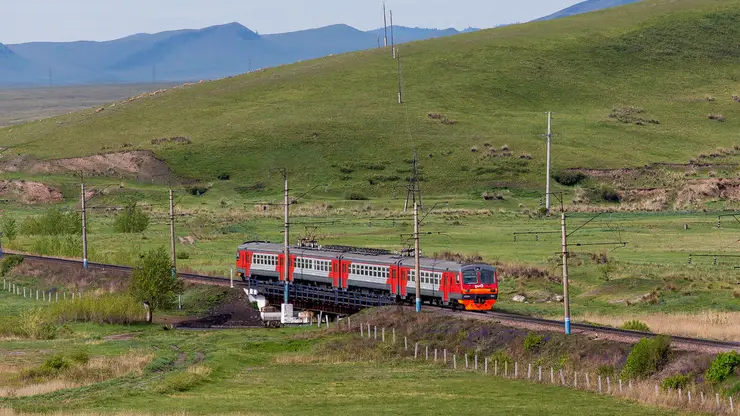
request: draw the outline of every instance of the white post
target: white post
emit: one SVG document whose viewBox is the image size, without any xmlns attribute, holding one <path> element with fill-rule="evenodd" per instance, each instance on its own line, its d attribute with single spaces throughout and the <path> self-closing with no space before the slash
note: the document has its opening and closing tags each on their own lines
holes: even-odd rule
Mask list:
<svg viewBox="0 0 740 416">
<path fill-rule="evenodd" d="M 485 367 L 484 371 L 487 375 L 488 371 L 488 360 L 487 356 L 484 360 L 484 367 Z"/>
<path fill-rule="evenodd" d="M 554 369 L 555 368 L 551 367 L 551 384 L 554 384 Z"/>
<path fill-rule="evenodd" d="M 453 369 L 457 369 L 456 356 L 456 354 L 453 354 Z"/>
<path fill-rule="evenodd" d="M 406 336 L 404 336 L 404 350 L 407 351 L 408 349 L 408 340 Z"/>
<path fill-rule="evenodd" d="M 687 393 L 688 401 L 689 405 L 690 404 L 692 403 L 692 395 L 690 389 Z"/>
<path fill-rule="evenodd" d="M 182 310 L 182 295 L 180 294 L 178 294 L 178 310 Z"/>
<path fill-rule="evenodd" d="M 731 395 L 729 398 L 730 408 L 731 412 L 734 412 L 734 407 L 733 398 Z"/>
<path fill-rule="evenodd" d="M 532 366 L 530 362 L 528 365 L 528 369 L 527 376 L 528 380 L 531 380 L 532 372 Z"/>
<path fill-rule="evenodd" d="M 55 301 L 57 304 L 59 300 L 58 293 L 58 292 L 59 291 L 55 292 Z"/>
<path fill-rule="evenodd" d="M 607 390 L 610 395 L 611 393 L 610 377 L 608 376 L 606 377 L 607 383 L 607 388 L 608 388 Z"/>
<path fill-rule="evenodd" d="M 416 359 L 418 356 L 418 341 L 416 344 L 415 342 L 414 358 Z"/>
<path fill-rule="evenodd" d="M 427 346 L 429 345 L 425 346 L 425 360 L 428 361 L 429 359 L 429 346 Z"/>
<path fill-rule="evenodd" d="M 325 323 L 326 328 L 329 328 L 329 323 L 330 323 L 328 314 L 323 316 L 325 316 Z"/>
<path fill-rule="evenodd" d="M 392 328 L 392 344 L 396 345 L 395 344 L 396 340 L 396 333 L 395 328 Z"/>
<path fill-rule="evenodd" d="M 599 375 L 598 380 L 598 388 L 600 394 L 602 391 L 602 379 L 601 375 Z"/>
<path fill-rule="evenodd" d="M 466 352 L 465 357 L 465 367 L 467 370 L 468 366 L 468 355 Z"/>
<path fill-rule="evenodd" d="M 382 342 L 385 342 L 385 328 L 383 327 L 381 332 L 383 333 L 381 333 L 382 337 L 381 335 Z"/>
<path fill-rule="evenodd" d="M 574 372 L 574 388 L 578 389 L 578 372 Z"/>
<path fill-rule="evenodd" d="M 542 368 L 540 365 L 538 368 L 538 378 L 539 382 L 542 382 Z"/>
<path fill-rule="evenodd" d="M 360 327 L 361 338 L 362 336 L 364 339 L 364 326 L 361 322 Z"/>
<path fill-rule="evenodd" d="M 377 326 L 374 326 L 374 339 L 377 340 Z"/>
<path fill-rule="evenodd" d="M 497 376 L 498 376 L 498 362 L 496 359 L 494 362 L 494 375 Z"/>
<path fill-rule="evenodd" d="M 230 288 L 234 288 L 234 280 L 233 282 L 234 269 L 232 266 L 230 269 Z"/>
<path fill-rule="evenodd" d="M 446 365 L 447 362 L 447 349 L 444 349 L 443 352 L 443 360 Z"/>
<path fill-rule="evenodd" d="M 476 355 L 478 354 L 474 355 L 474 370 L 477 371 L 478 369 L 478 355 Z"/>
<path fill-rule="evenodd" d="M 590 389 L 591 385 L 590 384 L 590 377 L 588 373 L 586 373 L 586 377 L 587 389 L 591 390 Z"/>
<path fill-rule="evenodd" d="M 436 347 L 434 350 L 434 362 L 437 362 L 438 360 L 438 351 Z"/>
<path fill-rule="evenodd" d="M 40 290 L 36 289 L 36 301 L 40 300 L 39 299 L 39 291 Z"/>
<path fill-rule="evenodd" d="M 505 366 L 504 376 L 507 377 L 508 377 L 508 361 L 506 361 L 504 362 Z"/>
<path fill-rule="evenodd" d="M 515 370 L 514 377 L 517 378 L 518 378 L 518 362 L 515 362 Z"/>
<path fill-rule="evenodd" d="M 719 396 L 719 395 L 720 394 L 716 393 L 716 405 L 719 410 L 720 405 Z"/>
<path fill-rule="evenodd" d="M 623 389 L 622 380 L 620 377 L 619 382 L 619 390 L 620 394 L 623 393 Z"/>
</svg>

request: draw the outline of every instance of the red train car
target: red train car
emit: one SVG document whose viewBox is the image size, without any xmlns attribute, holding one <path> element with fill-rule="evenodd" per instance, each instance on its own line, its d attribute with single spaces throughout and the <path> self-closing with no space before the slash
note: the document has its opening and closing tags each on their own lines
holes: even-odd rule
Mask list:
<svg viewBox="0 0 740 416">
<path fill-rule="evenodd" d="M 285 277 L 283 245 L 264 242 L 248 242 L 239 246 L 236 257 L 237 275 L 244 280 L 250 279 L 297 282 L 352 291 L 362 291 L 395 295 L 399 301 L 413 301 L 416 296 L 414 258 L 397 255 L 386 251 L 335 246 L 303 246 L 291 247 L 289 273 Z M 420 262 L 421 301 L 431 304 L 456 306 L 461 305 L 467 310 L 491 310 L 498 299 L 498 278 L 496 268 L 486 264 L 462 264 L 450 261 L 422 258 Z"/>
</svg>

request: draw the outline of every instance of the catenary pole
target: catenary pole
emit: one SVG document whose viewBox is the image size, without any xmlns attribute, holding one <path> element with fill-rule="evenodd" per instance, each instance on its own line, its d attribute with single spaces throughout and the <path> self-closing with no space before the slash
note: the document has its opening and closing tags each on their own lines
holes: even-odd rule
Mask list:
<svg viewBox="0 0 740 416">
<path fill-rule="evenodd" d="M 289 221 L 289 186 L 288 182 L 287 169 L 283 170 L 284 180 L 284 265 L 284 304 L 289 304 L 289 298 L 290 254 L 289 243 L 289 230 L 290 226 Z"/>
<path fill-rule="evenodd" d="M 384 45 L 382 46 L 386 47 L 388 46 L 388 42 L 387 23 L 387 19 L 386 4 L 387 3 L 383 2 L 384 26 Z"/>
<path fill-rule="evenodd" d="M 419 229 L 418 208 L 418 204 L 415 200 L 414 205 L 414 269 L 415 273 L 414 277 L 415 283 L 415 296 L 416 312 L 420 312 L 422 303 L 421 290 L 420 261 L 420 240 Z"/>
<path fill-rule="evenodd" d="M 563 278 L 564 302 L 564 315 L 565 333 L 570 335 L 571 331 L 569 298 L 568 266 L 568 251 L 567 240 L 566 217 L 565 212 L 561 212 L 562 245 Z"/>
<path fill-rule="evenodd" d="M 389 11 L 390 15 L 390 30 L 391 36 L 392 56 L 394 60 L 396 58 L 396 54 L 394 38 L 393 16 L 393 14 L 392 10 Z"/>
<path fill-rule="evenodd" d="M 546 212 L 549 216 L 550 212 L 551 204 L 551 150 L 552 128 L 552 119 L 551 112 L 548 112 L 547 115 L 548 119 L 547 142 L 547 146 L 546 177 L 546 205 L 545 203 Z"/>
<path fill-rule="evenodd" d="M 83 266 L 86 270 L 88 267 L 88 251 L 87 242 L 86 219 L 86 198 L 85 191 L 84 174 L 81 173 L 81 200 L 82 222 L 82 238 L 83 260 Z"/>
<path fill-rule="evenodd" d="M 169 190 L 169 205 L 170 227 L 170 231 L 171 261 L 172 267 L 171 271 L 173 280 L 177 276 L 176 261 L 175 229 L 175 222 L 174 199 L 174 193 L 171 187 Z"/>
</svg>

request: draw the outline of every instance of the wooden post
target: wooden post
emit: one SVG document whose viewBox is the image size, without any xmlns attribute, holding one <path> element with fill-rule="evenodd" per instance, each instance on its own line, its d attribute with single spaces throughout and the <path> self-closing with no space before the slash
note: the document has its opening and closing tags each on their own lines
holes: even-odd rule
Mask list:
<svg viewBox="0 0 740 416">
<path fill-rule="evenodd" d="M 374 339 L 377 340 L 377 326 L 374 326 Z"/>
<path fill-rule="evenodd" d="M 488 371 L 488 358 L 486 357 L 484 361 L 484 367 L 485 367 L 484 371 L 487 375 Z"/>
<path fill-rule="evenodd" d="M 607 381 L 608 393 L 611 394 L 611 391 L 610 378 L 608 375 L 606 378 Z"/>
<path fill-rule="evenodd" d="M 554 384 L 555 383 L 554 378 L 554 369 L 555 368 L 551 367 L 551 384 Z"/>
<path fill-rule="evenodd" d="M 619 390 L 620 394 L 624 392 L 623 391 L 622 381 L 620 377 L 619 382 Z"/>
<path fill-rule="evenodd" d="M 466 352 L 465 357 L 465 368 L 467 369 L 469 367 L 468 364 L 468 355 Z"/>
<path fill-rule="evenodd" d="M 385 329 L 383 326 L 382 331 L 382 342 L 385 342 Z"/>
<path fill-rule="evenodd" d="M 425 346 L 425 360 L 429 361 L 429 347 L 427 346 Z"/>
<path fill-rule="evenodd" d="M 561 383 L 564 387 L 566 385 L 565 376 L 564 377 L 564 372 L 561 368 L 560 373 Z"/>
<path fill-rule="evenodd" d="M 408 349 L 408 340 L 406 336 L 404 336 L 404 348 L 406 352 Z"/>
<path fill-rule="evenodd" d="M 574 372 L 574 388 L 577 389 L 578 387 L 578 372 Z"/>
<path fill-rule="evenodd" d="M 453 369 L 455 369 L 456 371 L 457 367 L 456 358 L 456 354 L 453 354 Z"/>
<path fill-rule="evenodd" d="M 602 391 L 602 378 L 600 374 L 598 377 L 598 390 L 600 394 Z"/>
<path fill-rule="evenodd" d="M 365 338 L 364 337 L 364 327 L 361 323 L 360 328 L 360 329 L 361 337 Z M 311 319 L 313 319 L 312 317 Z"/>
<path fill-rule="evenodd" d="M 437 362 L 438 356 L 437 351 L 438 351 L 436 347 L 434 350 L 434 362 Z"/>
<path fill-rule="evenodd" d="M 394 344 L 395 346 L 396 340 L 396 333 L 395 328 L 392 328 L 392 344 Z"/>
<path fill-rule="evenodd" d="M 514 377 L 517 378 L 518 378 L 518 362 L 515 362 L 515 370 Z"/>
<path fill-rule="evenodd" d="M 475 355 L 474 356 L 474 370 L 477 371 L 478 369 L 478 358 L 477 354 Z"/>
<path fill-rule="evenodd" d="M 539 382 L 542 382 L 542 368 L 540 365 L 538 368 L 538 378 Z"/>
<path fill-rule="evenodd" d="M 445 365 L 447 362 L 447 349 L 444 349 L 443 352 L 443 359 Z"/>
<path fill-rule="evenodd" d="M 716 393 L 716 404 L 718 410 L 720 407 L 719 395 L 720 394 Z"/>
<path fill-rule="evenodd" d="M 506 361 L 504 362 L 505 366 L 504 376 L 507 377 L 508 377 L 508 361 Z"/>
<path fill-rule="evenodd" d="M 527 377 L 530 381 L 531 380 L 532 372 L 532 366 L 530 362 L 528 365 L 528 373 Z"/>
<path fill-rule="evenodd" d="M 416 343 L 415 344 L 414 358 L 417 359 L 418 355 L 418 342 Z"/>
<path fill-rule="evenodd" d="M 498 362 L 496 359 L 494 362 L 494 375 L 497 376 L 498 376 Z"/>
<path fill-rule="evenodd" d="M 688 392 L 687 390 L 688 403 L 691 404 L 692 402 L 692 395 L 690 389 Z"/>
<path fill-rule="evenodd" d="M 588 373 L 586 373 L 586 377 L 587 389 L 591 390 L 589 389 L 591 388 L 590 381 L 590 377 Z"/>
</svg>

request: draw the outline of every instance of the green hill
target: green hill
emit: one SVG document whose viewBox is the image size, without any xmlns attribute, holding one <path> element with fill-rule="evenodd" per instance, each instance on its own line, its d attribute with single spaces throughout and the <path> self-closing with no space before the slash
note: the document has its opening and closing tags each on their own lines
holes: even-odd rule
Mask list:
<svg viewBox="0 0 740 416">
<path fill-rule="evenodd" d="M 555 111 L 554 166 L 598 168 L 640 166 L 655 162 L 685 163 L 698 155 L 739 143 L 740 104 L 731 98 L 740 92 L 740 0 L 646 0 L 629 6 L 551 21 L 529 23 L 405 45 L 401 48 L 405 105 L 396 103 L 396 65 L 388 50 L 377 49 L 314 60 L 179 89 L 125 103 L 97 112 L 90 110 L 0 130 L 0 146 L 42 159 L 96 154 L 105 151 L 136 148 L 152 149 L 181 176 L 211 181 L 224 171 L 242 186 L 266 180 L 269 167 L 288 166 L 293 178 L 303 185 L 329 183 L 332 189 L 386 195 L 403 186 L 414 147 L 419 150 L 427 193 L 464 193 L 502 183 L 525 187 L 540 183 L 544 172 L 545 111 Z M 151 144 L 154 138 L 188 136 L 193 143 Z M 446 124 L 428 114 L 438 113 L 457 123 Z M 722 115 L 724 122 L 708 119 L 709 114 Z M 510 157 L 502 157 L 504 145 L 509 148 Z"/>
</svg>

